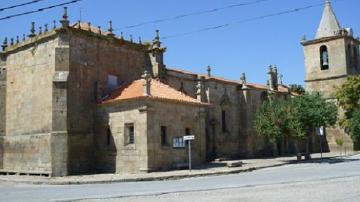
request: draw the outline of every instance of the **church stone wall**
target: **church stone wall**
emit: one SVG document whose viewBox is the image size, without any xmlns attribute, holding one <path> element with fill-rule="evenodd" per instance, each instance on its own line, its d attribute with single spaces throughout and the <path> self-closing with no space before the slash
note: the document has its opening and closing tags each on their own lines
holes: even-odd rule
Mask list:
<svg viewBox="0 0 360 202">
<path fill-rule="evenodd" d="M 107 75 L 114 75 L 119 78 L 118 83 L 120 85 L 139 78 L 146 68 L 150 69 L 147 52 L 135 45 L 117 44 L 115 42 L 93 36 L 75 33 L 69 33 L 70 55 L 70 70 L 68 86 L 68 112 L 69 134 L 70 167 L 72 173 L 77 173 L 81 171 L 91 172 L 91 170 L 96 170 L 95 162 L 92 157 L 94 153 L 93 149 L 95 108 L 96 103 L 102 97 L 107 96 Z"/>
<path fill-rule="evenodd" d="M 5 136 L 3 142 L 4 155 L 3 160 L 3 171 L 26 173 L 45 174 L 49 174 L 52 172 L 51 161 L 51 133 L 45 133 L 43 134 L 35 134 L 19 135 Z"/>
<path fill-rule="evenodd" d="M 199 165 L 206 161 L 206 155 L 205 112 L 203 107 L 181 104 L 155 101 L 150 103 L 148 113 L 147 125 L 148 129 L 148 148 L 149 168 L 152 170 L 168 170 L 180 165 L 180 164 L 187 165 L 188 161 L 188 146 L 181 148 L 173 148 L 173 138 L 185 136 L 186 127 L 190 129 L 190 134 L 195 136 L 195 140 L 193 141 L 191 146 L 192 150 L 192 161 L 193 165 Z M 166 144 L 161 145 L 161 126 L 166 127 L 167 136 L 166 137 Z M 172 117 L 168 115 L 172 113 Z"/>
<path fill-rule="evenodd" d="M 222 82 L 212 81 L 207 81 L 206 86 L 209 91 L 209 99 L 211 106 L 208 111 L 209 126 L 210 128 L 209 133 L 213 136 L 213 140 L 211 148 L 215 150 L 216 156 L 223 157 L 237 157 L 241 155 L 239 152 L 242 148 L 241 148 L 243 143 L 242 134 L 240 123 L 240 108 L 244 106 L 239 105 L 239 89 L 238 85 L 234 84 L 230 84 Z M 225 111 L 226 115 L 225 117 L 226 127 L 225 131 L 223 131 L 222 126 L 222 111 Z"/>
<path fill-rule="evenodd" d="M 207 110 L 206 124 L 207 132 L 207 151 L 208 159 L 219 157 L 233 157 L 231 158 L 269 156 L 278 154 L 278 147 L 265 138 L 256 134 L 254 122 L 257 111 L 263 102 L 264 92 L 267 96 L 267 90 L 259 89 L 242 89 L 240 84 L 233 82 L 224 81 L 219 79 L 205 77 L 203 84 L 204 87 L 203 100 L 209 101 L 211 105 Z M 196 98 L 196 87 L 198 79 L 197 74 L 185 73 L 169 70 L 166 82 L 175 89 L 179 90 L 182 86 L 184 91 L 189 95 Z M 226 113 L 226 133 L 222 129 L 222 113 L 223 109 Z M 280 152 L 284 153 L 292 150 L 293 145 L 289 145 L 286 149 L 282 148 Z"/>
<path fill-rule="evenodd" d="M 96 151 L 97 167 L 99 171 L 108 172 L 114 172 L 122 174 L 127 173 L 137 173 L 146 172 L 149 170 L 148 165 L 148 139 L 147 122 L 148 118 L 144 101 L 131 101 L 133 102 L 114 103 L 104 104 L 98 107 L 98 111 L 97 126 L 95 139 L 96 141 Z M 133 144 L 127 145 L 125 141 L 125 124 L 134 124 L 135 143 Z M 110 130 L 110 145 L 107 141 L 108 130 Z"/>
<path fill-rule="evenodd" d="M 52 38 L 47 41 L 17 50 L 7 56 L 6 65 L 7 76 L 6 83 L 6 128 L 5 132 L 6 136 L 3 137 L 3 169 L 6 171 L 44 173 L 50 174 L 52 172 L 51 143 L 52 117 L 52 84 L 55 66 L 55 48 L 58 42 L 57 39 Z"/>
<path fill-rule="evenodd" d="M 42 133 L 50 132 L 52 124 L 52 84 L 55 66 L 55 48 L 57 45 L 58 40 L 50 40 L 50 41 L 38 44 L 28 48 L 9 55 L 8 55 L 6 63 L 7 73 L 7 86 L 6 109 L 6 135 L 9 136 Z"/>
<path fill-rule="evenodd" d="M 6 91 L 6 80 L 5 61 L 5 57 L 2 55 L 0 55 L 0 169 L 2 169 L 3 165 L 3 137 L 5 134 L 5 118 L 6 120 L 5 111 Z"/>
</svg>

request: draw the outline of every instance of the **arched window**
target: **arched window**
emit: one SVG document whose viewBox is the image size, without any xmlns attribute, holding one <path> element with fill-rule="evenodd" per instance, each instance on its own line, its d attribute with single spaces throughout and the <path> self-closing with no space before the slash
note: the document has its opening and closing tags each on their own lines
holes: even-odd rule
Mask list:
<svg viewBox="0 0 360 202">
<path fill-rule="evenodd" d="M 328 51 L 326 46 L 324 45 L 325 46 L 321 46 L 320 49 L 320 62 L 321 70 L 325 70 L 329 69 L 329 56 Z"/>
</svg>

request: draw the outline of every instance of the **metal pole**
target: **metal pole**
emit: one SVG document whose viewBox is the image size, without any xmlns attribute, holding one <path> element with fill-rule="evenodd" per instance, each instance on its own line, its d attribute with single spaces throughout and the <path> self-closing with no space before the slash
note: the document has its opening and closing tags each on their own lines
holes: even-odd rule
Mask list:
<svg viewBox="0 0 360 202">
<path fill-rule="evenodd" d="M 322 136 L 320 135 L 319 137 L 320 145 L 321 158 L 322 160 Z"/>
<path fill-rule="evenodd" d="M 191 173 L 191 140 L 188 140 L 188 148 L 189 146 L 188 150 L 190 151 L 188 151 L 189 155 L 189 170 Z"/>
</svg>

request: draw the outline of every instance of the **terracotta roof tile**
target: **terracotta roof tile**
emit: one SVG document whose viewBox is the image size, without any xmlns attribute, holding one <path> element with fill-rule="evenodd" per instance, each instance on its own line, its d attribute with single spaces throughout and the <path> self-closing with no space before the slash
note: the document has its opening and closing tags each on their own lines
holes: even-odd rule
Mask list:
<svg viewBox="0 0 360 202">
<path fill-rule="evenodd" d="M 128 84 L 122 85 L 119 89 L 115 90 L 112 94 L 100 103 L 109 103 L 118 101 L 122 101 L 136 99 L 150 98 L 151 99 L 168 101 L 184 103 L 190 104 L 201 105 L 209 105 L 197 100 L 159 81 L 151 78 L 150 91 L 150 96 L 144 95 L 144 86 L 143 88 L 144 79 L 140 79 L 132 82 Z"/>
<path fill-rule="evenodd" d="M 204 76 L 205 78 L 209 80 L 213 80 L 223 82 L 234 84 L 241 84 L 240 81 L 238 81 L 226 79 L 219 77 L 213 77 L 215 76 L 208 77 L 207 75 L 203 74 L 198 74 L 194 73 L 184 70 L 172 68 L 168 68 L 167 70 L 176 72 L 180 73 L 194 76 L 195 75 Z M 250 88 L 257 89 L 266 90 L 268 89 L 267 85 L 258 84 L 252 83 L 246 83 L 246 86 Z M 279 85 L 279 89 L 278 92 L 288 92 L 287 88 L 288 87 Z"/>
</svg>

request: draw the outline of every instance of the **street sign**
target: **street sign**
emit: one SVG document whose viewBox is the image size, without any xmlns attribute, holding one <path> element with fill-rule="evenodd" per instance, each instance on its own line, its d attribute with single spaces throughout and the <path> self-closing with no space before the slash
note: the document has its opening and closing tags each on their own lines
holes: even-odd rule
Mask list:
<svg viewBox="0 0 360 202">
<path fill-rule="evenodd" d="M 184 141 L 189 140 L 194 140 L 195 138 L 195 136 L 193 135 L 189 135 L 187 136 L 183 136 Z"/>
<path fill-rule="evenodd" d="M 195 139 L 195 136 L 193 135 L 186 135 L 188 136 L 183 136 L 183 140 L 186 141 L 188 141 L 188 152 L 189 158 L 188 156 L 189 164 L 189 170 L 191 173 L 191 141 Z"/>
<path fill-rule="evenodd" d="M 324 136 L 324 127 L 322 125 L 319 129 L 319 134 L 320 136 Z"/>
<path fill-rule="evenodd" d="M 325 130 L 324 126 L 320 126 L 319 129 L 319 133 L 318 131 L 319 137 L 319 142 L 320 146 L 321 158 L 322 160 L 322 151 L 323 153 L 322 148 L 322 135 L 323 137 L 325 133 L 324 128 Z"/>
</svg>

